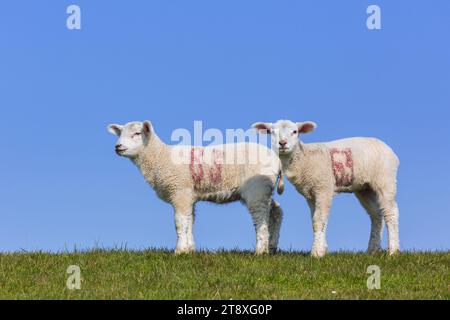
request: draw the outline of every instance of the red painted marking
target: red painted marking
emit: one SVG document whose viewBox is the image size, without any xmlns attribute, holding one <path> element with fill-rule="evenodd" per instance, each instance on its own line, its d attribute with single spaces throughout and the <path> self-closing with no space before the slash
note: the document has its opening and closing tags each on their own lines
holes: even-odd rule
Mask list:
<svg viewBox="0 0 450 320">
<path fill-rule="evenodd" d="M 218 184 L 222 182 L 222 173 L 224 156 L 223 151 L 216 149 L 212 149 L 212 164 L 205 166 L 203 159 L 204 159 L 204 149 L 199 149 L 191 148 L 190 163 L 189 167 L 192 178 L 195 184 L 200 184 L 204 180 L 205 176 L 205 171 L 207 171 L 207 176 L 212 184 Z"/>
<path fill-rule="evenodd" d="M 190 166 L 189 164 L 189 166 L 192 178 L 196 184 L 198 184 L 203 180 L 204 174 L 202 160 L 203 155 L 204 151 L 205 150 L 201 149 L 196 150 L 195 148 L 191 148 Z"/>
<path fill-rule="evenodd" d="M 352 152 L 349 148 L 338 150 L 340 149 L 334 148 L 330 149 L 330 153 L 331 157 L 333 173 L 335 178 L 337 187 L 348 187 L 352 185 L 354 178 L 354 165 L 353 161 Z"/>
<path fill-rule="evenodd" d="M 213 184 L 219 184 L 222 180 L 222 171 L 223 159 L 224 159 L 222 151 L 215 149 L 213 149 L 213 162 L 214 164 L 209 172 L 209 175 L 210 179 Z"/>
</svg>

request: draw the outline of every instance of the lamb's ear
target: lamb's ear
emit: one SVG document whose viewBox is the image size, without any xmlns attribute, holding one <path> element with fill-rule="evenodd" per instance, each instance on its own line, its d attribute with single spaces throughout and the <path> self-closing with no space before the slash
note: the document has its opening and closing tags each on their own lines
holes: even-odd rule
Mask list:
<svg viewBox="0 0 450 320">
<path fill-rule="evenodd" d="M 150 121 L 147 120 L 143 122 L 143 129 L 142 133 L 146 136 L 149 137 L 152 131 L 152 125 Z"/>
<path fill-rule="evenodd" d="M 259 133 L 268 134 L 270 134 L 272 131 L 272 123 L 259 122 L 255 122 L 251 127 L 257 130 L 258 130 Z"/>
<path fill-rule="evenodd" d="M 116 136 L 120 136 L 123 129 L 123 127 L 122 125 L 114 124 L 109 124 L 107 128 L 110 133 L 116 135 Z"/>
<path fill-rule="evenodd" d="M 307 122 L 298 122 L 297 124 L 298 132 L 302 134 L 310 133 L 316 129 L 317 125 L 315 122 L 309 121 L 305 121 Z"/>
</svg>

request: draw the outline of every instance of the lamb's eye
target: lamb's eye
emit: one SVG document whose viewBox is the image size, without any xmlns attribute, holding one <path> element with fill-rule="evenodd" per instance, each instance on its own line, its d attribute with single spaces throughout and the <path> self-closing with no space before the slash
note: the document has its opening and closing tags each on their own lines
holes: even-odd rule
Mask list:
<svg viewBox="0 0 450 320">
<path fill-rule="evenodd" d="M 293 134 L 297 134 L 297 130 L 295 130 L 294 129 Z"/>
<path fill-rule="evenodd" d="M 134 134 L 133 137 L 141 135 L 141 132 L 138 132 Z"/>
</svg>

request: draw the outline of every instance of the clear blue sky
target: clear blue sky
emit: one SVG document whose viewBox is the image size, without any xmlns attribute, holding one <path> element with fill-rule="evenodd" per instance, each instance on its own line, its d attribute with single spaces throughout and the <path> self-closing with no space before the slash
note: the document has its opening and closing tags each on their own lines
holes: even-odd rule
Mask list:
<svg viewBox="0 0 450 320">
<path fill-rule="evenodd" d="M 0 153 L 0 251 L 27 250 L 57 250 L 125 245 L 130 248 L 174 247 L 176 237 L 171 206 L 159 200 L 130 162 L 113 153 L 115 138 L 105 130 L 107 123 L 150 119 L 160 137 L 167 143 L 174 128 L 193 128 L 193 120 L 203 120 L 205 128 L 248 128 L 254 121 L 274 121 L 282 118 L 317 121 L 319 130 L 303 138 L 307 143 L 353 136 L 376 136 L 391 145 L 401 159 L 399 178 L 400 238 L 403 249 L 449 249 L 450 197 L 450 127 L 448 123 L 450 114 L 450 2 L 446 0 L 426 1 L 233 1 L 229 0 L 151 1 L 26 1 L 2 1 L 0 16 L 0 134 L 2 146 Z M 202 203 L 198 205 L 195 232 L 197 247 L 210 249 L 223 248 L 253 249 L 255 236 L 250 216 L 241 204 L 217 205 Z M 366 250 L 369 233 L 369 218 L 352 195 L 340 195 L 334 201 L 328 231 L 329 249 Z M 304 199 L 289 185 L 280 200 L 285 213 L 280 242 L 282 249 L 309 250 L 312 240 L 310 214 Z M 382 30 L 370 31 L 366 28 L 366 9 L 369 4 L 379 4 L 382 11 Z M 77 3 L 82 9 L 82 30 L 69 31 L 66 27 L 66 7 Z"/>
</svg>

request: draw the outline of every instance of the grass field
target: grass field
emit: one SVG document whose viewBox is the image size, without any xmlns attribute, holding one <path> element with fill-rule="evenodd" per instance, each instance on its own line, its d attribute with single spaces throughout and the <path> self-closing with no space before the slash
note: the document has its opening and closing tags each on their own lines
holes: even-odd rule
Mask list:
<svg viewBox="0 0 450 320">
<path fill-rule="evenodd" d="M 191 255 L 174 256 L 170 251 L 147 251 L 96 250 L 87 252 L 54 254 L 44 253 L 12 253 L 0 254 L 0 298 L 5 299 L 450 299 L 450 252 L 424 253 L 404 253 L 391 258 L 387 254 L 369 255 L 361 253 L 333 253 L 321 259 L 310 258 L 306 253 L 288 252 L 258 257 L 249 252 L 201 252 Z M 67 290 L 66 281 L 69 276 L 66 272 L 69 265 L 79 265 L 81 272 L 81 290 Z M 381 290 L 368 290 L 366 283 L 369 276 L 366 272 L 369 265 L 378 265 L 381 270 Z"/>
</svg>

